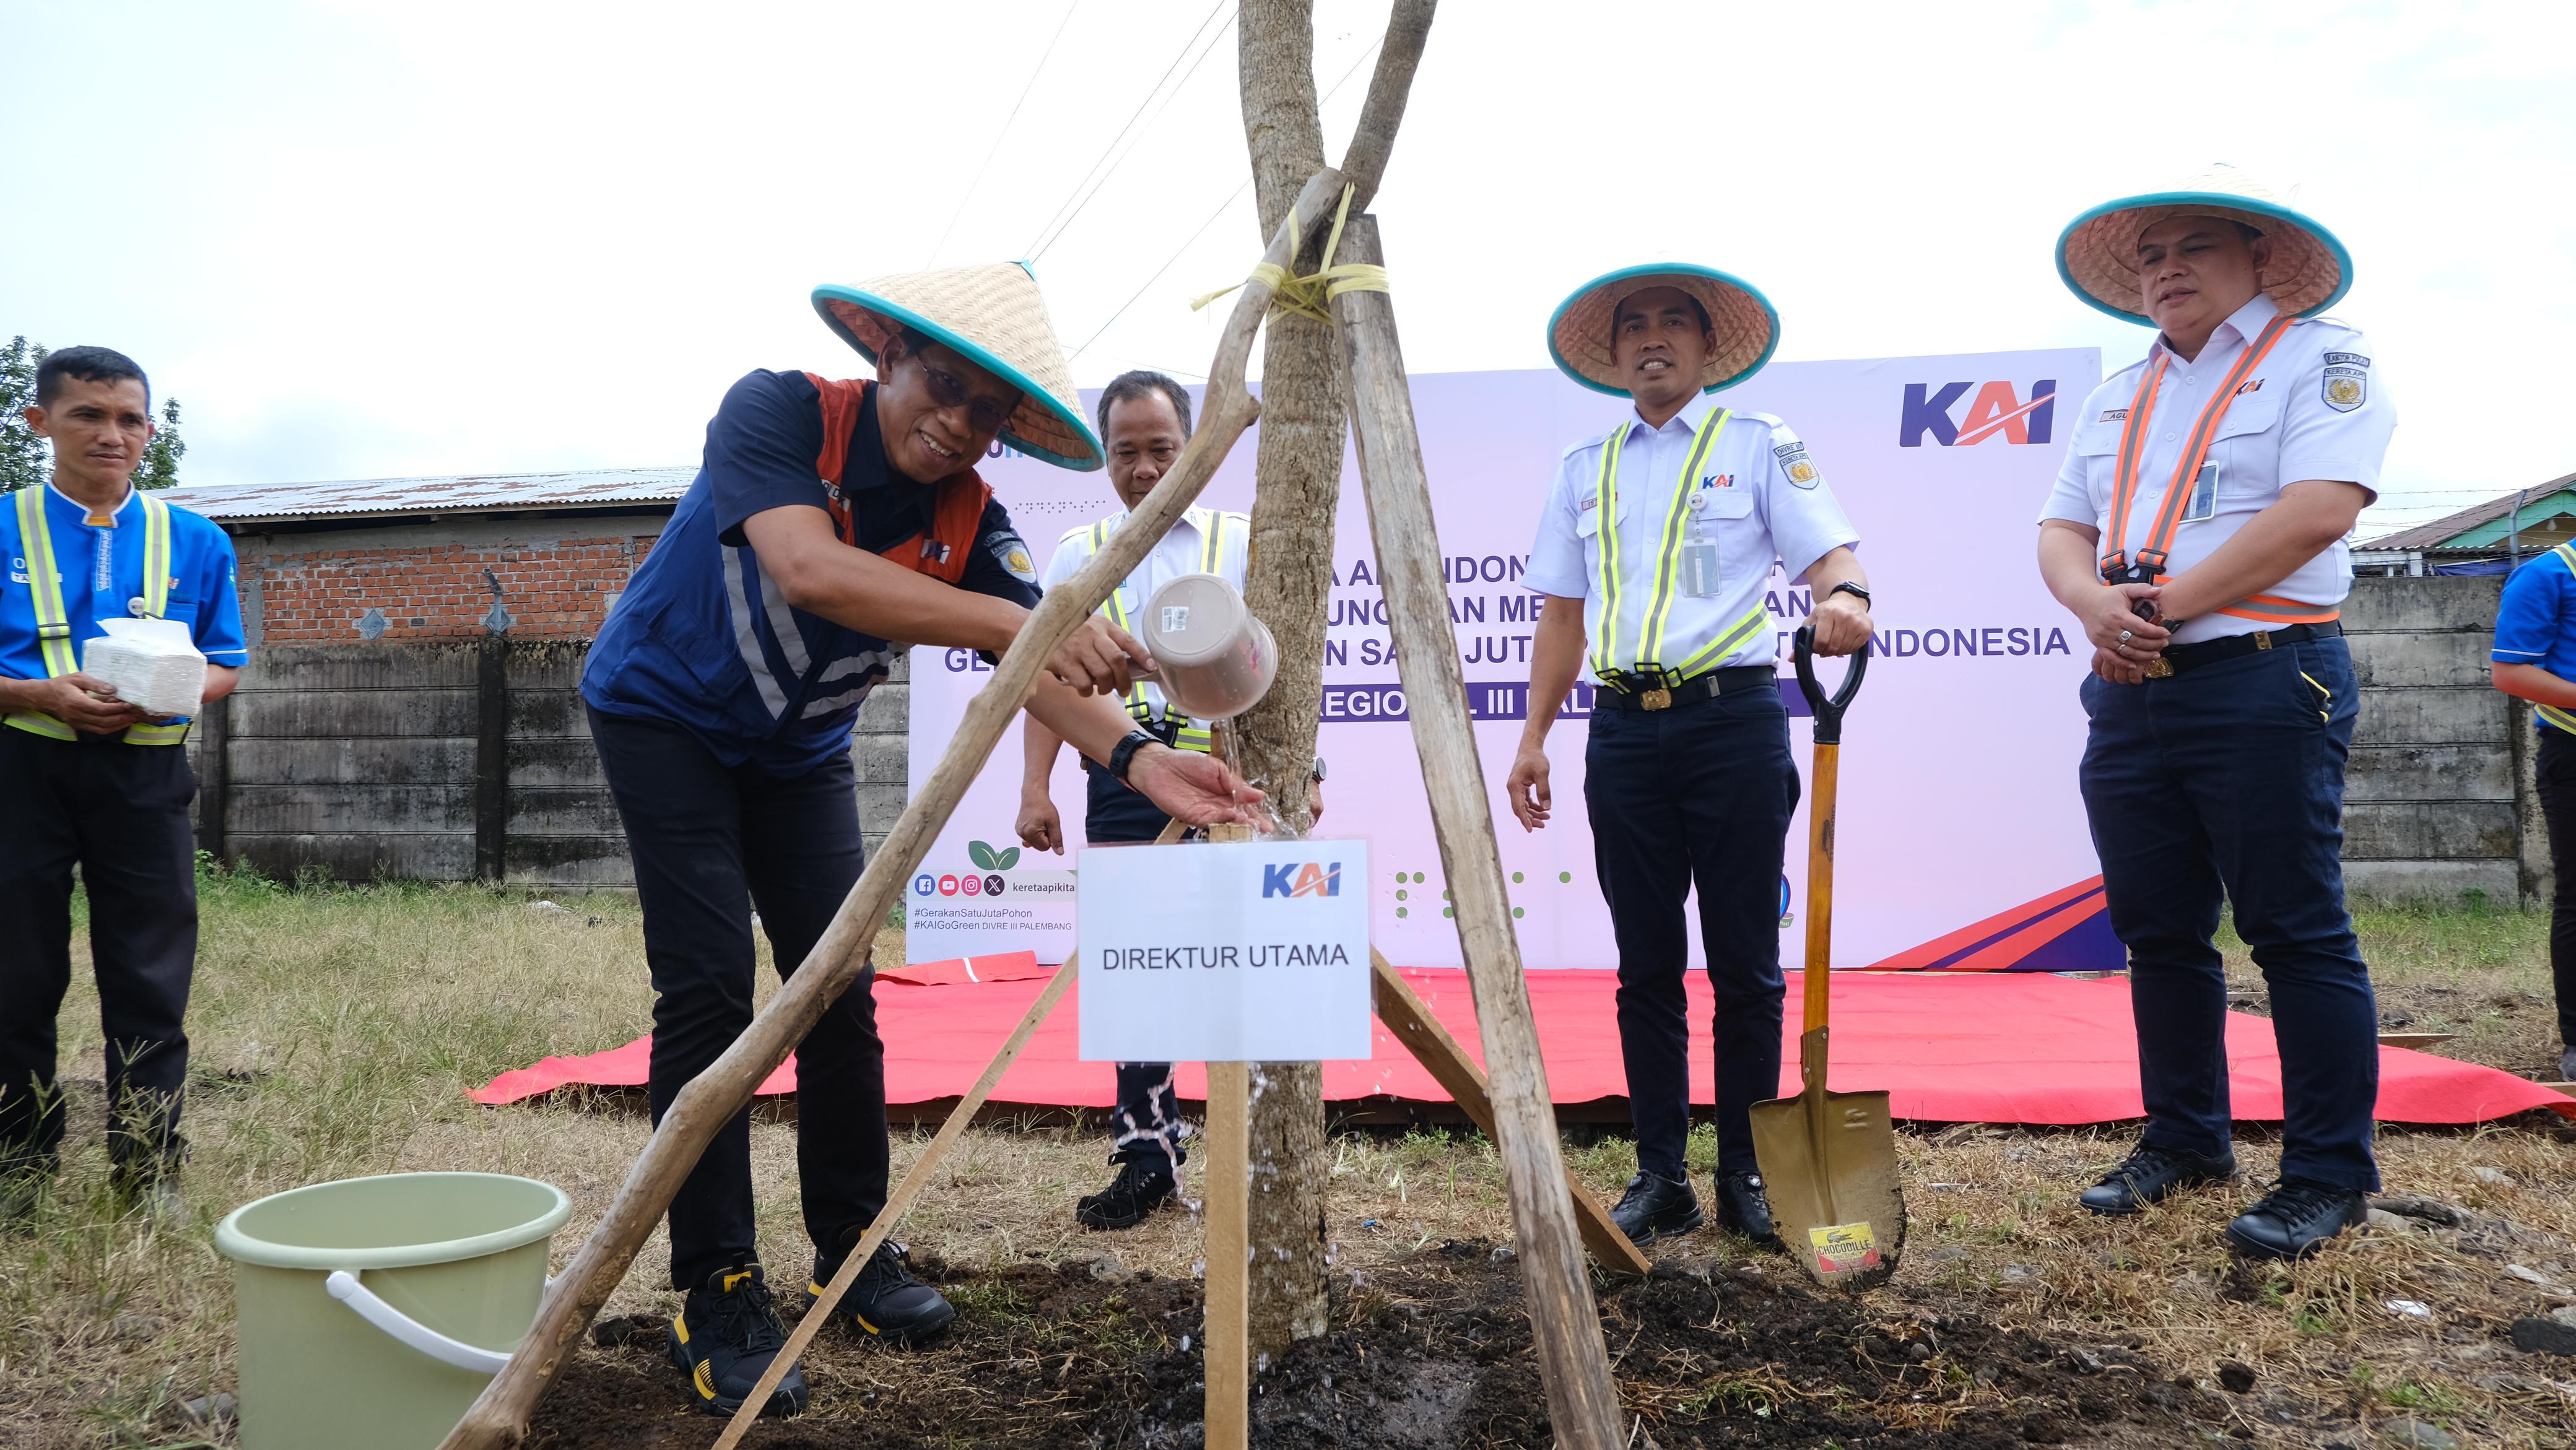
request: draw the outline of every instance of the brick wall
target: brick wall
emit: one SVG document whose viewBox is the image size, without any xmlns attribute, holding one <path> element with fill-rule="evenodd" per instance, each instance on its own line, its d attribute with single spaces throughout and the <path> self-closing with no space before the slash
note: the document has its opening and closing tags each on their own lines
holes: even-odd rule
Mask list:
<svg viewBox="0 0 2576 1450">
<path fill-rule="evenodd" d="M 261 598 L 262 642 L 280 646 L 367 641 L 457 640 L 501 632 L 515 639 L 565 640 L 594 638 L 608 607 L 650 548 L 653 533 L 482 544 L 370 543 L 365 535 L 393 531 L 359 530 L 347 534 L 293 535 L 241 540 L 241 578 Z"/>
</svg>

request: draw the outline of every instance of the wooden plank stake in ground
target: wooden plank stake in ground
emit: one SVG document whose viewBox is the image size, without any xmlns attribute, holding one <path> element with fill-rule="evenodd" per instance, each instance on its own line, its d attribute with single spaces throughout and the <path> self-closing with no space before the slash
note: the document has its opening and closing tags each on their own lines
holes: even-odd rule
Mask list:
<svg viewBox="0 0 2576 1450">
<path fill-rule="evenodd" d="M 962 1098 L 881 1209 L 819 1297 L 808 1308 L 800 1322 L 714 1444 L 713 1450 L 733 1450 L 852 1285 L 864 1266 L 926 1188 L 934 1174 L 1040 1025 L 1049 1017 L 1078 976 L 1078 956 L 1069 956 L 969 1091 Z M 1176 842 L 1183 829 L 1177 822 L 1167 823 L 1156 844 Z"/>
<path fill-rule="evenodd" d="M 1207 1450 L 1245 1450 L 1248 1438 L 1249 1356 L 1249 1064 L 1207 1062 L 1207 1089 L 1204 1197 L 1204 1444 Z"/>
<path fill-rule="evenodd" d="M 676 1097 L 603 1218 L 541 1302 L 535 1322 L 508 1363 L 442 1443 L 441 1450 L 487 1450 L 520 1444 L 537 1400 L 557 1377 L 572 1346 L 619 1282 L 713 1135 L 749 1102 L 756 1087 L 787 1055 L 866 966 L 875 932 L 1003 732 L 1029 696 L 1048 657 L 1137 565 L 1188 507 L 1260 409 L 1244 384 L 1249 352 L 1273 293 L 1264 271 L 1243 285 L 1212 365 L 1202 421 L 1175 467 L 1136 509 L 1131 520 L 1064 585 L 1048 593 L 975 698 L 933 773 L 907 807 L 812 952 L 740 1037 Z M 1291 213 L 1302 235 L 1325 219 L 1345 183 L 1329 168 L 1311 179 Z M 1291 229 L 1284 224 L 1262 259 L 1276 268 L 1287 264 Z"/>
<path fill-rule="evenodd" d="M 1478 1017 L 1491 1088 L 1494 1134 L 1503 1159 L 1525 1288 L 1556 1444 L 1569 1450 L 1618 1450 L 1626 1439 L 1560 1154 L 1552 1105 L 1517 947 L 1489 800 L 1470 720 L 1425 472 L 1388 291 L 1346 289 L 1329 303 L 1340 335 L 1359 461 L 1391 633 Z M 1336 261 L 1383 264 L 1374 217 L 1351 217 Z"/>
<path fill-rule="evenodd" d="M 1486 1075 L 1434 1015 L 1426 1002 L 1388 961 L 1372 947 L 1375 1014 L 1489 1138 L 1497 1136 Z M 1652 1266 L 1635 1244 L 1616 1228 L 1600 1201 L 1567 1169 L 1566 1184 L 1584 1242 L 1605 1270 L 1637 1276 L 1648 1275 Z"/>
</svg>

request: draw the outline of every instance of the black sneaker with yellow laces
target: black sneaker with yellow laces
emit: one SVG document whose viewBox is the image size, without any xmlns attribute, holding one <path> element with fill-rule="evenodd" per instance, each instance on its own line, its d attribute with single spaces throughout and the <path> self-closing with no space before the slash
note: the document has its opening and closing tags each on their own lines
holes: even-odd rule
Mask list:
<svg viewBox="0 0 2576 1450">
<path fill-rule="evenodd" d="M 858 1275 L 849 1292 L 831 1309 L 831 1320 L 896 1345 L 919 1345 L 939 1336 L 955 1318 L 955 1309 L 936 1289 L 921 1282 L 907 1269 L 908 1252 L 901 1244 L 883 1240 Z M 842 1261 L 818 1257 L 808 1293 L 819 1298 Z"/>
<path fill-rule="evenodd" d="M 694 1404 L 703 1412 L 730 1416 L 741 1407 L 784 1345 L 786 1337 L 759 1264 L 745 1263 L 712 1273 L 704 1287 L 689 1292 L 680 1313 L 671 1320 L 668 1349 L 672 1359 L 690 1378 Z M 800 1370 L 791 1367 L 760 1412 L 764 1416 L 790 1416 L 801 1413 L 808 1404 L 808 1390 Z"/>
</svg>

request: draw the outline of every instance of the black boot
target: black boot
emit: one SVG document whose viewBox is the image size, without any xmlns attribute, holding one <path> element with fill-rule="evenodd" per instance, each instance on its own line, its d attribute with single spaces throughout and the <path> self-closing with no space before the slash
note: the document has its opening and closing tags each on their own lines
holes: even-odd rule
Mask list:
<svg viewBox="0 0 2576 1450">
<path fill-rule="evenodd" d="M 1686 1234 L 1701 1226 L 1704 1215 L 1686 1176 L 1670 1179 L 1643 1172 L 1632 1178 L 1623 1197 L 1611 1213 L 1613 1222 L 1632 1242 L 1641 1246 L 1654 1240 Z"/>
<path fill-rule="evenodd" d="M 2094 1213 L 2109 1216 L 2127 1216 L 2184 1188 L 2229 1181 L 2237 1174 L 2232 1154 L 2212 1157 L 2163 1149 L 2142 1142 L 2120 1163 L 2079 1196 L 2081 1205 Z"/>
<path fill-rule="evenodd" d="M 1721 1172 L 1716 1175 L 1714 1189 L 1719 1225 L 1767 1248 L 1777 1248 L 1779 1244 L 1762 1178 L 1756 1171 Z"/>
<path fill-rule="evenodd" d="M 679 1314 L 671 1321 L 668 1349 L 672 1361 L 689 1374 L 696 1408 L 711 1414 L 731 1415 L 738 1410 L 784 1345 L 786 1337 L 759 1265 L 746 1263 L 715 1272 L 704 1287 L 690 1291 Z M 763 1416 L 792 1416 L 805 1410 L 809 1393 L 800 1370 L 791 1367 L 762 1409 Z"/>
<path fill-rule="evenodd" d="M 2367 1212 L 2366 1196 L 2358 1191 L 2301 1180 L 2283 1180 L 2271 1193 L 2231 1223 L 2224 1234 L 2231 1246 L 2254 1257 L 2288 1259 L 2304 1257 L 2346 1229 L 2364 1223 Z"/>
<path fill-rule="evenodd" d="M 1139 1224 L 1161 1205 L 1176 1198 L 1176 1184 L 1170 1161 L 1158 1152 L 1122 1156 L 1118 1176 L 1105 1191 L 1078 1199 L 1076 1217 L 1081 1226 L 1096 1230 L 1123 1230 Z"/>
<path fill-rule="evenodd" d="M 896 1345 L 920 1345 L 938 1336 L 955 1319 L 955 1309 L 936 1289 L 921 1282 L 908 1270 L 905 1246 L 884 1240 L 860 1271 L 850 1291 L 833 1309 L 831 1319 Z M 810 1293 L 819 1296 L 839 1267 L 839 1262 L 818 1258 Z"/>
</svg>

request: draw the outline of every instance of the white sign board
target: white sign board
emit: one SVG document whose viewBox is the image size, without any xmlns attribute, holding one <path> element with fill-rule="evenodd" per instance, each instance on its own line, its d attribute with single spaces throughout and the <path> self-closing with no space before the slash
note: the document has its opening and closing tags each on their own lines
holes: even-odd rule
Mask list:
<svg viewBox="0 0 2576 1450">
<path fill-rule="evenodd" d="M 1079 861 L 1079 1059 L 1086 1061 L 1312 1061 L 1367 1058 L 1372 1053 L 1367 847 L 1357 839 L 1288 842 L 1115 846 L 1085 849 Z"/>
</svg>

